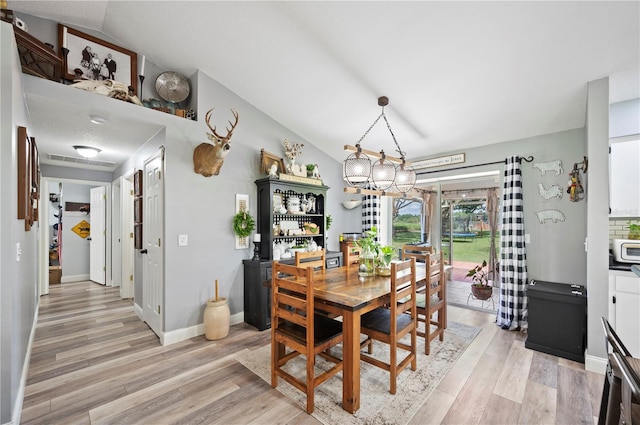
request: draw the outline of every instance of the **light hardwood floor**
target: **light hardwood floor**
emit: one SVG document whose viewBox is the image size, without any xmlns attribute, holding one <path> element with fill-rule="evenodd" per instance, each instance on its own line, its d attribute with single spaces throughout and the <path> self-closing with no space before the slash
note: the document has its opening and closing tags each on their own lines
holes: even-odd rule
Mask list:
<svg viewBox="0 0 640 425">
<path fill-rule="evenodd" d="M 51 294 L 41 297 L 39 318 L 33 346 L 21 420 L 22 424 L 313 424 L 320 423 L 235 360 L 240 352 L 257 348 L 269 343 L 269 331 L 260 332 L 245 324 L 232 326 L 228 337 L 218 341 L 208 341 L 202 336 L 165 347 L 161 346 L 157 337 L 135 316 L 130 300 L 120 300 L 116 290 L 88 282 L 51 285 Z M 411 424 L 443 423 L 450 424 L 566 424 L 595 423 L 604 376 L 584 371 L 582 364 L 526 349 L 524 345 L 525 335 L 498 329 L 492 315 L 450 306 L 448 319 L 481 327 L 481 332 L 443 379 L 412 420 Z"/>
</svg>

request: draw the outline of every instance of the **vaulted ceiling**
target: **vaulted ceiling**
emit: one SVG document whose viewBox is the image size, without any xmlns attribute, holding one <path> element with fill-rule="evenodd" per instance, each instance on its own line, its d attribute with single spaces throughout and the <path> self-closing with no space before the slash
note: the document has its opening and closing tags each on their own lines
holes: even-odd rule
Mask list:
<svg viewBox="0 0 640 425">
<path fill-rule="evenodd" d="M 7 1 L 10 10 L 102 32 L 162 68 L 190 75 L 199 69 L 333 157 L 344 158 L 343 145 L 356 143 L 380 112 L 376 99 L 383 94 L 391 99 L 385 110 L 398 141 L 409 159 L 416 160 L 451 151 L 583 127 L 585 122 L 587 82 L 609 76 L 611 103 L 640 97 L 640 1 L 497 2 L 303 1 L 224 1 L 20 1 Z M 384 124 L 380 122 L 363 142 L 365 148 L 394 154 L 395 147 Z M 44 103 L 48 110 L 46 125 L 65 125 L 66 121 L 51 111 L 52 105 Z M 118 143 L 118 134 L 102 138 Z"/>
</svg>

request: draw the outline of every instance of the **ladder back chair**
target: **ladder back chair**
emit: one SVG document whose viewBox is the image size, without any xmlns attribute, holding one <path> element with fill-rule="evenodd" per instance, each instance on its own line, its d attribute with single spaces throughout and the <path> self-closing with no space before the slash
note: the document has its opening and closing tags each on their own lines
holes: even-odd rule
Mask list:
<svg viewBox="0 0 640 425">
<path fill-rule="evenodd" d="M 390 393 L 395 395 L 397 377 L 409 364 L 414 372 L 417 367 L 416 353 L 417 349 L 416 320 L 416 281 L 415 277 L 416 261 L 413 257 L 409 260 L 391 264 L 390 297 L 390 303 L 389 308 L 381 307 L 364 314 L 361 318 L 361 333 L 367 335 L 366 339 L 361 342 L 361 348 L 368 347 L 368 354 L 361 353 L 361 360 L 390 372 Z M 390 355 L 389 364 L 372 356 L 373 348 L 373 339 L 389 345 Z M 406 350 L 407 354 L 399 359 L 398 349 Z M 400 341 L 405 335 L 410 335 L 410 343 Z"/>
<path fill-rule="evenodd" d="M 323 270 L 326 268 L 326 253 L 325 249 L 321 249 L 323 250 L 308 252 L 295 252 L 295 267 L 307 267 L 311 266 L 315 269 L 319 268 Z"/>
<path fill-rule="evenodd" d="M 406 260 L 412 258 L 416 258 L 416 262 L 424 262 L 425 255 L 433 253 L 433 247 L 425 245 L 417 246 L 419 245 L 408 245 L 406 244 L 402 246 L 401 251 L 400 260 Z"/>
<path fill-rule="evenodd" d="M 443 342 L 444 336 L 444 329 L 446 329 L 446 278 L 444 272 L 444 264 L 442 252 L 439 254 L 432 254 L 432 246 L 418 246 L 404 245 L 402 248 L 402 255 L 403 259 L 410 258 L 416 258 L 416 261 L 425 264 L 427 277 L 424 282 L 417 282 L 417 289 L 416 303 L 417 311 L 417 321 L 424 323 L 424 331 L 420 325 L 417 329 L 417 335 L 425 338 L 425 354 L 429 355 L 431 342 L 436 338 Z"/>
<path fill-rule="evenodd" d="M 314 411 L 314 393 L 316 387 L 343 370 L 343 360 L 328 353 L 328 349 L 343 341 L 342 322 L 314 314 L 314 290 L 313 267 L 301 268 L 273 261 L 272 270 L 272 302 L 271 311 L 272 315 L 271 330 L 271 383 L 273 388 L 277 387 L 279 376 L 304 393 L 307 399 L 306 411 L 310 414 Z M 306 372 L 304 377 L 297 377 L 283 369 L 287 362 L 298 356 L 304 356 L 306 360 Z M 335 364 L 331 368 L 317 375 L 315 371 L 316 354 Z"/>
</svg>

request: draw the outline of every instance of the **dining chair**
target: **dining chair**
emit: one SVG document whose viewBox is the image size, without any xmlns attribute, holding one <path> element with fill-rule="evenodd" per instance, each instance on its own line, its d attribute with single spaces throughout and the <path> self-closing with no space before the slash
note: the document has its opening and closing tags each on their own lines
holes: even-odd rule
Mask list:
<svg viewBox="0 0 640 425">
<path fill-rule="evenodd" d="M 271 311 L 272 315 L 271 330 L 271 386 L 276 389 L 280 377 L 304 393 L 307 399 L 306 410 L 310 415 L 314 410 L 314 393 L 316 387 L 343 370 L 343 360 L 328 353 L 328 349 L 343 341 L 342 322 L 314 314 L 314 272 L 313 267 L 301 268 L 274 261 L 272 267 L 272 302 Z M 301 355 L 306 359 L 304 372 L 296 373 L 283 368 L 289 361 Z M 317 354 L 333 363 L 332 367 L 316 375 L 315 367 Z"/>
<path fill-rule="evenodd" d="M 640 370 L 637 369 L 640 367 L 639 359 L 634 359 L 614 352 L 612 361 L 616 369 L 620 370 L 621 376 L 621 392 L 620 415 L 619 424 L 636 425 L 640 424 L 640 404 L 636 404 L 640 398 Z M 635 367 L 630 363 L 635 362 Z"/>
<path fill-rule="evenodd" d="M 361 360 L 390 372 L 390 393 L 395 395 L 397 377 L 407 365 L 411 364 L 411 369 L 415 371 L 417 367 L 416 353 L 417 349 L 416 320 L 416 281 L 415 277 L 416 259 L 391 263 L 390 295 L 389 307 L 379 307 L 361 316 L 361 333 L 367 335 L 366 339 L 361 342 L 361 348 L 368 347 L 367 354 L 361 352 Z M 372 356 L 374 339 L 389 345 L 390 359 L 388 363 Z M 408 352 L 404 357 L 399 358 L 398 348 Z M 410 343 L 400 340 L 410 334 Z"/>
<path fill-rule="evenodd" d="M 429 245 L 410 245 L 406 244 L 402 246 L 401 251 L 400 260 L 406 260 L 412 258 L 416 258 L 416 262 L 424 262 L 425 254 L 429 254 L 433 253 L 433 247 Z"/>
<path fill-rule="evenodd" d="M 432 246 L 418 246 L 404 245 L 402 249 L 402 259 L 415 258 L 417 262 L 424 263 L 426 268 L 426 279 L 422 282 L 417 282 L 416 308 L 417 310 L 417 321 L 424 323 L 424 331 L 419 325 L 417 329 L 417 335 L 425 338 L 425 354 L 429 355 L 431 341 L 438 337 L 440 341 L 444 341 L 444 329 L 446 329 L 446 278 L 444 272 L 444 264 L 442 252 L 439 254 L 432 254 Z"/>
<path fill-rule="evenodd" d="M 598 425 L 609 425 L 618 424 L 620 416 L 621 390 L 621 382 L 622 376 L 617 364 L 613 359 L 613 352 L 621 356 L 630 357 L 630 353 L 608 321 L 605 317 L 601 317 L 601 322 L 604 330 L 605 338 L 605 347 L 607 347 L 607 353 L 611 349 L 612 353 L 608 354 L 608 360 L 604 383 L 598 420 Z"/>
<path fill-rule="evenodd" d="M 417 312 L 417 320 L 423 322 L 425 327 L 423 332 L 418 328 L 418 335 L 425 337 L 425 354 L 429 355 L 431 342 L 436 338 L 443 342 L 444 338 L 444 329 L 446 329 L 446 279 L 444 271 L 444 264 L 442 251 L 438 254 L 426 254 L 426 280 L 423 291 L 418 295 L 416 300 Z"/>
<path fill-rule="evenodd" d="M 326 268 L 326 253 L 325 249 L 317 251 L 303 252 L 295 251 L 295 266 L 300 267 L 307 267 L 311 266 L 315 269 L 319 268 L 323 270 Z"/>
</svg>

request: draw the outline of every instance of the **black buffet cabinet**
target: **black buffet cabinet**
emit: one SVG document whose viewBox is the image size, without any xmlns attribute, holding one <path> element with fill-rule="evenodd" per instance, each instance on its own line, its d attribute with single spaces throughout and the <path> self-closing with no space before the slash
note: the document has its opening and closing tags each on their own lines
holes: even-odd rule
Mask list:
<svg viewBox="0 0 640 425">
<path fill-rule="evenodd" d="M 312 242 L 326 249 L 326 195 L 329 188 L 323 185 L 321 180 L 308 179 L 282 175 L 282 179 L 273 176 L 254 181 L 257 187 L 257 232 L 261 234 L 260 260 L 244 260 L 244 321 L 260 330 L 268 329 L 270 325 L 271 295 L 271 274 L 274 243 L 301 246 Z M 326 252 L 326 268 L 343 266 L 342 252 Z M 293 264 L 295 260 L 291 258 L 280 260 L 284 263 Z"/>
<path fill-rule="evenodd" d="M 271 281 L 272 263 L 268 261 L 243 260 L 244 268 L 244 321 L 262 331 L 271 327 Z M 343 266 L 342 253 L 333 251 L 326 254 L 326 267 L 330 268 Z M 295 263 L 293 259 L 281 260 L 284 263 L 291 264 Z"/>
<path fill-rule="evenodd" d="M 528 307 L 528 336 L 524 347 L 583 363 L 585 360 L 584 353 L 587 341 L 587 292 L 585 286 L 542 281 L 533 280 L 527 285 Z"/>
</svg>

